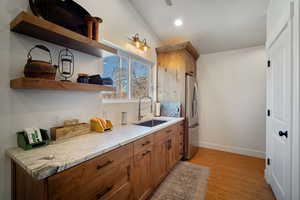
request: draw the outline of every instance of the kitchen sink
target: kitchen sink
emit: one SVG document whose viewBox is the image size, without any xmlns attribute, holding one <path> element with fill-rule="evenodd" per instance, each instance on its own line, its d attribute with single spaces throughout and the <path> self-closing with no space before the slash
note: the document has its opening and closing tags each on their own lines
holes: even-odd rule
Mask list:
<svg viewBox="0 0 300 200">
<path fill-rule="evenodd" d="M 135 125 L 149 127 L 154 127 L 167 122 L 168 121 L 160 120 L 147 120 L 149 121 L 140 122 L 142 123 L 138 123 Z"/>
</svg>

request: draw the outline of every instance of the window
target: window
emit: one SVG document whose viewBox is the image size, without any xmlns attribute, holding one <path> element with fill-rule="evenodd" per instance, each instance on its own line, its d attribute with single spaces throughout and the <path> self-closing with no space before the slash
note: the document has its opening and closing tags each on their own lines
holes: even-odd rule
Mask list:
<svg viewBox="0 0 300 200">
<path fill-rule="evenodd" d="M 150 86 L 151 88 L 150 81 L 151 80 L 150 73 L 150 66 L 141 62 L 134 60 L 132 60 L 131 67 L 131 97 L 134 99 L 138 99 L 142 97 L 149 96 L 151 96 L 150 91 Z"/>
<path fill-rule="evenodd" d="M 111 55 L 103 58 L 103 72 L 102 77 L 110 77 L 113 81 L 113 85 L 117 91 L 113 92 L 106 92 L 102 94 L 105 99 L 122 99 L 135 100 L 143 97 L 152 95 L 152 65 L 148 63 L 141 60 L 136 59 L 129 56 L 115 55 Z"/>
</svg>

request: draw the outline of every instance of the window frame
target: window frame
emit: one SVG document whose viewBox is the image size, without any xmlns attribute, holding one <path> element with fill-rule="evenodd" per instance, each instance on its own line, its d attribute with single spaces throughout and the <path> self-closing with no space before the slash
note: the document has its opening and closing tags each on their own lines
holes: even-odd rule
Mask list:
<svg viewBox="0 0 300 200">
<path fill-rule="evenodd" d="M 123 58 L 128 59 L 128 93 L 127 98 L 106 98 L 102 97 L 102 102 L 105 103 L 134 103 L 139 101 L 139 99 L 132 98 L 132 82 L 131 84 L 132 78 L 132 64 L 133 60 L 134 60 L 141 63 L 141 64 L 146 65 L 149 67 L 149 76 L 148 74 L 149 80 L 149 92 L 148 97 L 149 95 L 152 99 L 154 96 L 154 63 L 142 57 L 117 47 L 118 50 L 117 54 L 113 54 L 110 56 L 119 56 L 119 67 L 122 68 L 122 60 Z M 103 66 L 103 71 L 104 69 L 104 64 Z M 116 48 L 115 45 L 114 48 Z"/>
</svg>

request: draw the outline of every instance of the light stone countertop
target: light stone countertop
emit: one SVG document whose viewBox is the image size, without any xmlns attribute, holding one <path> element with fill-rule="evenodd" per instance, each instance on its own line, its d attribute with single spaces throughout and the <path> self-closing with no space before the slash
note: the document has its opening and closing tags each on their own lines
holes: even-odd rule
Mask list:
<svg viewBox="0 0 300 200">
<path fill-rule="evenodd" d="M 113 131 L 101 134 L 99 133 L 93 133 L 51 143 L 50 145 L 32 150 L 25 151 L 20 148 L 11 148 L 6 151 L 7 155 L 28 172 L 33 177 L 40 180 L 44 179 L 50 176 L 63 171 L 81 163 L 86 161 L 134 141 L 145 136 L 184 120 L 183 118 L 157 117 L 153 119 L 166 120 L 167 122 L 152 128 L 134 125 L 133 124 L 114 128 Z"/>
</svg>

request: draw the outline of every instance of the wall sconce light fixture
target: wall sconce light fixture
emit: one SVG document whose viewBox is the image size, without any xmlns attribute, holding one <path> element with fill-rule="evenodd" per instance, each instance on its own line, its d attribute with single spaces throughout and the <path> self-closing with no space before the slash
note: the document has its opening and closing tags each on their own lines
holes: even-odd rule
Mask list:
<svg viewBox="0 0 300 200">
<path fill-rule="evenodd" d="M 143 49 L 145 52 L 149 50 L 147 49 L 151 49 L 150 48 L 147 43 L 146 39 L 144 39 L 143 42 Z"/>
<path fill-rule="evenodd" d="M 142 43 L 141 39 L 140 41 L 139 35 L 138 33 L 136 34 L 131 38 L 129 39 L 131 40 L 133 45 L 137 48 L 142 50 L 146 52 L 147 51 L 150 49 L 149 44 L 148 46 L 147 42 L 145 38 Z"/>
</svg>

